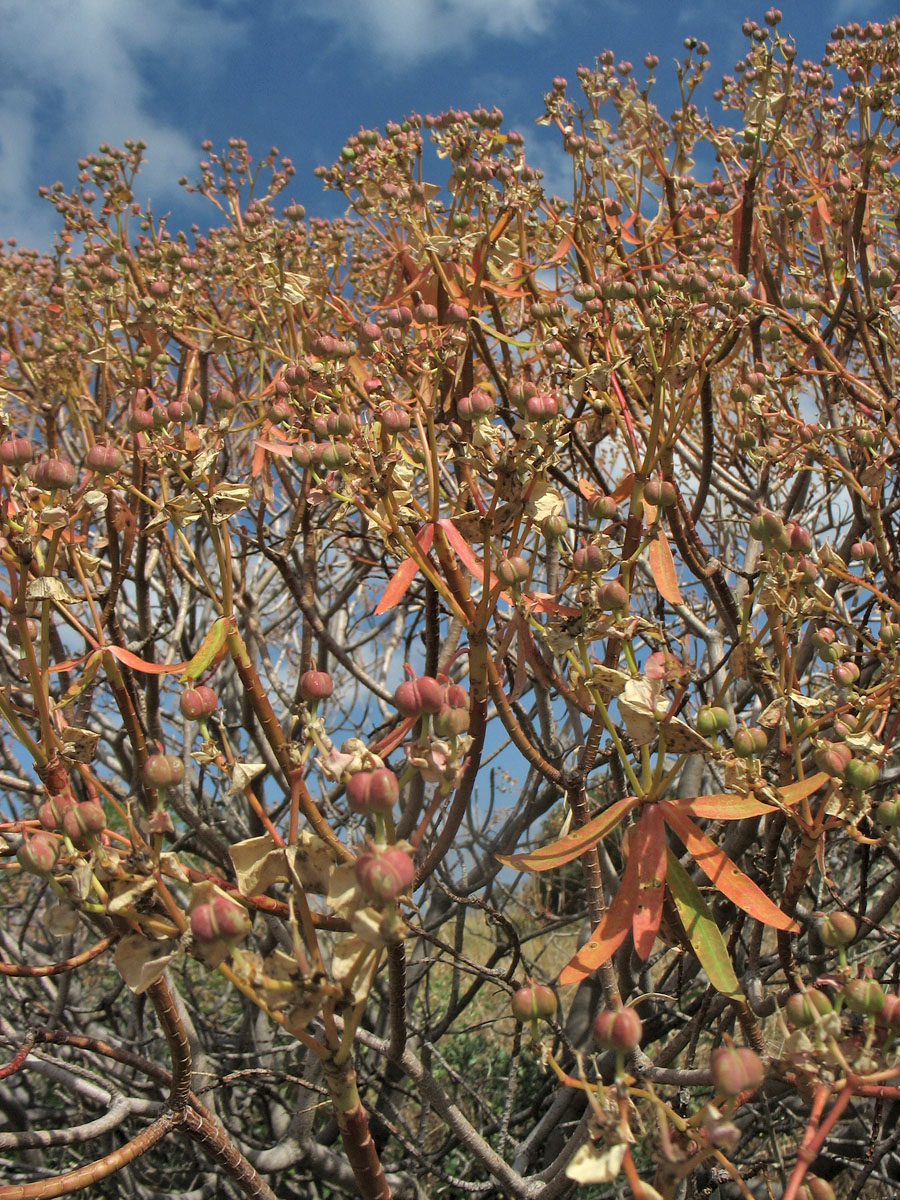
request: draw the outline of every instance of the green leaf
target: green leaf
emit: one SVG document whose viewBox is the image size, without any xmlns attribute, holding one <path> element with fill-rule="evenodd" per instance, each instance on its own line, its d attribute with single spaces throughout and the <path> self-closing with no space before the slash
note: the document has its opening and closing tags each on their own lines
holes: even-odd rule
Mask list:
<svg viewBox="0 0 900 1200">
<path fill-rule="evenodd" d="M 203 640 L 202 644 L 190 660 L 185 664 L 181 682 L 188 683 L 201 677 L 220 661 L 226 650 L 228 627 L 228 618 L 220 617 L 215 621 Z"/>
<path fill-rule="evenodd" d="M 744 998 L 723 938 L 700 891 L 671 850 L 669 850 L 667 880 L 668 887 L 691 946 L 711 984 L 716 990 L 732 999 L 740 1000 Z"/>
<path fill-rule="evenodd" d="M 497 855 L 499 861 L 505 865 L 517 869 L 537 872 L 549 870 L 562 866 L 574 860 L 601 841 L 637 803 L 636 797 L 627 797 L 616 802 L 588 823 L 562 839 L 529 853 L 504 856 Z"/>
</svg>

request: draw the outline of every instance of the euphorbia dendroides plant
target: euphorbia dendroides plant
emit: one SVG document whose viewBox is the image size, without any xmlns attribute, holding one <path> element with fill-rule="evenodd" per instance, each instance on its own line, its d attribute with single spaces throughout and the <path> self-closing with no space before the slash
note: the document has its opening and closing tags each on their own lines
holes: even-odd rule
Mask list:
<svg viewBox="0 0 900 1200">
<path fill-rule="evenodd" d="M 453 110 L 359 131 L 318 174 L 348 201 L 346 218 L 324 221 L 281 199 L 294 169 L 274 151 L 257 163 L 239 138 L 205 156 L 195 188 L 219 210 L 208 234 L 175 234 L 132 200 L 143 144 L 88 155 L 73 190 L 45 189 L 63 222 L 57 251 L 0 253 L 0 447 L 2 891 L 3 1199 L 64 1195 L 122 1172 L 124 1195 L 490 1195 L 551 1200 L 579 1182 L 601 1197 L 706 1196 L 725 1179 L 736 1196 L 825 1197 L 848 1164 L 847 1194 L 875 1196 L 897 1167 L 887 1115 L 900 1097 L 896 977 L 900 579 L 898 464 L 898 21 L 836 29 L 821 63 L 799 61 L 774 9 L 745 25 L 746 55 L 715 92 L 718 121 L 695 105 L 710 48 L 690 37 L 676 71 L 683 101 L 669 120 L 654 106 L 654 55 L 641 76 L 608 51 L 547 91 L 542 121 L 558 130 L 572 167 L 572 194 L 550 197 L 498 109 Z M 426 139 L 449 169 L 426 182 Z M 167 1154 L 159 1143 L 187 1135 L 194 1149 Z"/>
</svg>

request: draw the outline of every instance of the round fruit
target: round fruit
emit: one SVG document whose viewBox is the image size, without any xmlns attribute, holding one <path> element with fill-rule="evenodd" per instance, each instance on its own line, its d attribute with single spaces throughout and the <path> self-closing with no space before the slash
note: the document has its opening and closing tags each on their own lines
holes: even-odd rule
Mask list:
<svg viewBox="0 0 900 1200">
<path fill-rule="evenodd" d="M 402 715 L 409 717 L 420 717 L 424 714 L 433 714 L 439 712 L 444 702 L 443 690 L 437 680 L 427 675 L 404 681 L 395 691 L 395 704 Z"/>
<path fill-rule="evenodd" d="M 106 826 L 105 814 L 100 803 L 95 800 L 88 800 L 73 805 L 62 814 L 62 829 L 73 842 L 77 842 L 82 839 L 102 832 Z"/>
<path fill-rule="evenodd" d="M 846 1005 L 854 1013 L 865 1015 L 878 1015 L 885 1006 L 885 994 L 880 984 L 873 979 L 855 979 L 848 981 L 844 987 L 843 994 Z"/>
<path fill-rule="evenodd" d="M 218 705 L 218 700 L 214 691 L 206 685 L 198 685 L 194 687 L 186 688 L 182 693 L 179 700 L 180 711 L 185 718 L 196 721 L 211 715 L 216 709 Z"/>
<path fill-rule="evenodd" d="M 765 1077 L 765 1070 L 759 1056 L 751 1048 L 730 1046 L 717 1049 L 711 1055 L 710 1064 L 714 1085 L 719 1092 L 726 1096 L 735 1097 L 745 1092 L 754 1091 L 760 1086 Z"/>
<path fill-rule="evenodd" d="M 665 508 L 674 505 L 677 497 L 674 485 L 666 480 L 651 479 L 644 488 L 644 497 L 647 502 L 652 505 Z"/>
<path fill-rule="evenodd" d="M 59 841 L 48 833 L 39 832 L 27 838 L 17 852 L 17 858 L 20 865 L 23 869 L 33 874 L 43 875 L 49 873 L 55 865 L 59 855 Z"/>
<path fill-rule="evenodd" d="M 814 756 L 815 762 L 819 769 L 834 777 L 841 776 L 852 759 L 852 751 L 844 743 L 824 743 L 816 749 Z"/>
<path fill-rule="evenodd" d="M 880 801 L 875 811 L 875 819 L 882 828 L 892 831 L 900 825 L 900 798 L 894 797 Z"/>
<path fill-rule="evenodd" d="M 40 487 L 47 490 L 57 489 L 66 490 L 73 488 L 77 479 L 77 470 L 74 465 L 61 459 L 49 459 L 40 463 L 34 468 L 33 477 L 35 483 Z"/>
<path fill-rule="evenodd" d="M 784 1007 L 788 1018 L 794 1025 L 800 1028 L 814 1024 L 818 1016 L 824 1016 L 833 1011 L 830 999 L 824 992 L 814 988 L 809 988 L 804 992 L 792 993 Z"/>
<path fill-rule="evenodd" d="M 838 911 L 819 918 L 817 925 L 817 930 L 820 938 L 824 945 L 831 947 L 842 947 L 850 944 L 856 936 L 857 930 L 857 923 L 853 915 L 845 911 Z"/>
<path fill-rule="evenodd" d="M 467 396 L 462 397 L 457 403 L 457 410 L 460 417 L 466 420 L 472 420 L 481 417 L 487 417 L 493 414 L 495 407 L 494 399 L 487 393 L 479 390 L 475 390 Z"/>
<path fill-rule="evenodd" d="M 496 573 L 500 583 L 507 587 L 521 582 L 528 578 L 530 570 L 530 564 L 522 554 L 509 557 L 503 556 L 497 563 Z"/>
<path fill-rule="evenodd" d="M 601 610 L 610 612 L 624 609 L 628 603 L 628 594 L 625 588 L 617 581 L 611 581 L 599 586 L 597 593 L 597 601 Z"/>
<path fill-rule="evenodd" d="M 33 448 L 29 439 L 22 437 L 12 437 L 0 443 L 0 463 L 7 466 L 21 466 L 31 462 L 33 455 Z"/>
<path fill-rule="evenodd" d="M 798 1200 L 835 1200 L 835 1192 L 829 1181 L 808 1172 L 797 1194 Z"/>
<path fill-rule="evenodd" d="M 177 785 L 182 779 L 184 775 L 184 764 L 177 755 L 157 753 L 148 757 L 143 768 L 143 779 L 146 786 L 155 788 Z"/>
<path fill-rule="evenodd" d="M 540 1019 L 549 1019 L 556 1015 L 557 1007 L 557 999 L 551 988 L 543 985 L 525 985 L 517 990 L 511 998 L 511 1006 L 513 1015 L 517 1021 L 523 1022 Z"/>
<path fill-rule="evenodd" d="M 605 519 L 612 520 L 618 515 L 618 506 L 616 500 L 611 495 L 597 495 L 587 502 L 588 513 L 595 519 Z"/>
<path fill-rule="evenodd" d="M 746 727 L 742 727 L 736 730 L 733 740 L 733 747 L 735 752 L 739 757 L 746 758 L 751 757 L 756 754 L 756 745 L 752 730 Z"/>
<path fill-rule="evenodd" d="M 860 669 L 855 663 L 849 662 L 837 664 L 832 670 L 831 677 L 834 683 L 840 687 L 849 687 L 856 683 L 860 676 Z"/>
<path fill-rule="evenodd" d="M 315 670 L 309 670 L 300 675 L 299 682 L 299 692 L 302 699 L 308 702 L 329 698 L 332 694 L 334 689 L 332 677 L 327 672 Z"/>
<path fill-rule="evenodd" d="M 594 1039 L 601 1048 L 625 1053 L 633 1050 L 640 1045 L 642 1034 L 642 1022 L 634 1008 L 624 1008 L 620 1010 L 603 1010 L 596 1015 L 592 1024 L 592 1032 Z"/>
<path fill-rule="evenodd" d="M 576 571 L 587 574 L 601 573 L 605 568 L 606 557 L 600 546 L 589 544 L 576 549 L 573 556 L 573 566 Z"/>
<path fill-rule="evenodd" d="M 551 420 L 557 415 L 559 408 L 556 398 L 547 393 L 537 393 L 526 400 L 526 412 L 528 417 L 540 424 Z"/>
<path fill-rule="evenodd" d="M 368 899 L 377 903 L 383 903 L 392 900 L 409 889 L 415 877 L 415 867 L 410 855 L 397 847 L 389 847 L 363 853 L 357 860 L 355 866 L 355 875 L 360 888 Z"/>
<path fill-rule="evenodd" d="M 102 475 L 114 473 L 124 465 L 125 457 L 121 450 L 114 446 L 97 444 L 91 447 L 86 454 L 84 462 L 86 467 Z"/>
<path fill-rule="evenodd" d="M 704 705 L 698 711 L 696 721 L 697 731 L 704 736 L 709 736 L 727 729 L 728 723 L 728 712 L 720 706 L 712 706 Z"/>
<path fill-rule="evenodd" d="M 380 768 L 373 771 L 363 771 L 354 773 L 347 782 L 346 791 L 349 805 L 354 812 L 386 813 L 391 811 L 400 794 L 399 782 L 394 772 L 388 768 Z"/>
<path fill-rule="evenodd" d="M 239 902 L 226 895 L 216 893 L 210 901 L 199 904 L 192 911 L 190 917 L 191 929 L 195 938 L 202 942 L 212 942 L 220 938 L 236 939 L 244 937 L 250 930 L 252 922 L 249 913 Z"/>
<path fill-rule="evenodd" d="M 843 771 L 843 780 L 852 787 L 862 790 L 872 787 L 877 781 L 880 773 L 879 766 L 875 763 L 869 762 L 858 759 L 851 759 Z"/>
</svg>

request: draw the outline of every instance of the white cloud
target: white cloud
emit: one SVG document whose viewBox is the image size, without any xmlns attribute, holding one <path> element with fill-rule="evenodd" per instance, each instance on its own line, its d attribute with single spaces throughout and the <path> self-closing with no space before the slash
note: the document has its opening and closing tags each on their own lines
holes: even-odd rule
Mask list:
<svg viewBox="0 0 900 1200">
<path fill-rule="evenodd" d="M 365 45 L 373 56 L 394 66 L 423 60 L 489 38 L 502 38 L 523 41 L 540 35 L 550 24 L 562 0 L 299 0 L 298 9 L 305 15 L 336 26 L 342 36 Z"/>
<path fill-rule="evenodd" d="M 0 1 L 0 236 L 17 236 L 21 243 L 46 247 L 58 222 L 49 206 L 37 202 L 36 186 L 53 182 L 54 163 L 66 162 L 67 180 L 74 178 L 77 158 L 97 148 L 101 141 L 120 146 L 126 138 L 143 138 L 148 145 L 147 164 L 141 175 L 141 190 L 155 198 L 173 194 L 179 174 L 194 173 L 199 150 L 176 125 L 153 114 L 153 91 L 167 85 L 175 95 L 196 86 L 199 79 L 221 69 L 223 51 L 233 43 L 241 27 L 228 11 L 233 5 L 222 0 L 213 12 L 197 0 L 13 0 Z"/>
</svg>

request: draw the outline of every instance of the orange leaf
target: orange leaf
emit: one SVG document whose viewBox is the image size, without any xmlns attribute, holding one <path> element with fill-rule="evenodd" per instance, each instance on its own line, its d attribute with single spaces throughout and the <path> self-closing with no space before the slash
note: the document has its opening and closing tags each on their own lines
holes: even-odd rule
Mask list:
<svg viewBox="0 0 900 1200">
<path fill-rule="evenodd" d="M 602 813 L 571 834 L 529 853 L 496 857 L 504 865 L 518 869 L 538 872 L 560 867 L 572 861 L 594 846 L 614 828 L 624 816 L 637 802 L 635 797 L 627 797 L 614 803 Z"/>
<path fill-rule="evenodd" d="M 776 790 L 781 801 L 787 806 L 791 806 L 810 796 L 821 787 L 828 783 L 830 778 L 826 773 L 820 772 L 803 780 L 799 780 Z"/>
<path fill-rule="evenodd" d="M 719 891 L 744 911 L 761 922 L 789 932 L 799 932 L 799 925 L 790 918 L 747 876 L 737 866 L 734 861 L 672 803 L 660 801 L 666 821 L 681 840 L 697 864 Z"/>
<path fill-rule="evenodd" d="M 774 807 L 750 797 L 727 794 L 713 794 L 704 796 L 683 798 L 667 802 L 672 806 L 693 817 L 720 820 L 736 820 L 764 815 L 775 811 Z"/>
<path fill-rule="evenodd" d="M 477 580 L 482 581 L 484 577 L 484 563 L 477 558 L 471 547 L 450 519 L 444 517 L 438 523 L 446 535 L 448 541 L 462 562 Z M 490 573 L 490 588 L 495 587 L 498 582 L 495 575 Z"/>
<path fill-rule="evenodd" d="M 679 604 L 683 603 L 678 584 L 675 563 L 665 532 L 660 528 L 648 547 L 649 562 L 655 585 L 661 597 L 671 604 Z"/>
<path fill-rule="evenodd" d="M 151 675 L 159 675 L 179 673 L 183 671 L 187 663 L 183 661 L 167 665 L 147 662 L 128 650 L 115 645 L 103 646 L 103 650 L 109 652 L 117 659 L 139 673 Z"/>
<path fill-rule="evenodd" d="M 667 852 L 664 816 L 656 803 L 645 807 L 631 835 L 629 857 L 636 857 L 638 864 L 638 896 L 633 921 L 634 945 L 639 958 L 646 960 L 651 951 L 658 932 L 661 918 L 667 868 Z"/>
<path fill-rule="evenodd" d="M 561 986 L 580 982 L 607 961 L 622 943 L 631 928 L 638 901 L 638 856 L 632 853 L 628 860 L 619 889 L 609 908 L 593 931 L 590 938 L 562 970 L 559 979 Z"/>
<path fill-rule="evenodd" d="M 410 557 L 403 561 L 389 582 L 379 602 L 374 611 L 374 615 L 380 615 L 395 606 L 404 595 L 419 569 L 419 564 L 417 559 Z M 429 523 L 421 529 L 416 536 L 416 540 L 423 552 L 427 554 L 432 544 L 433 536 L 433 525 Z"/>
<path fill-rule="evenodd" d="M 271 453 L 277 454 L 284 457 L 290 457 L 293 449 L 293 444 L 277 442 L 261 439 L 256 439 L 255 446 Z"/>
</svg>

